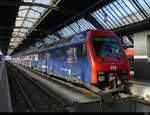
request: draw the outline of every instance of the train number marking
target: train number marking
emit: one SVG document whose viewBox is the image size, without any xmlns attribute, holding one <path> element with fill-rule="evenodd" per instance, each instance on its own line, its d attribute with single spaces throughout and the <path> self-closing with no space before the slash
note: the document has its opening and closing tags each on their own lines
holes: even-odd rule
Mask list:
<svg viewBox="0 0 150 115">
<path fill-rule="evenodd" d="M 114 65 L 112 66 L 110 66 L 111 71 L 112 70 L 116 70 L 118 68 Z"/>
</svg>

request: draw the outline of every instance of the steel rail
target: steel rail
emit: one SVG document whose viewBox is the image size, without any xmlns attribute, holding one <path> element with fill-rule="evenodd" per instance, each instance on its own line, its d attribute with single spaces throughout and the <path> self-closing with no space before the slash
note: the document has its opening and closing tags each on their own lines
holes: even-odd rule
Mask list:
<svg viewBox="0 0 150 115">
<path fill-rule="evenodd" d="M 50 94 L 48 90 L 47 92 L 47 89 L 43 87 L 42 86 L 42 85 L 37 82 L 30 77 L 29 76 L 29 75 L 22 70 L 21 70 L 18 68 L 14 66 L 19 73 L 20 73 L 28 79 L 35 85 L 40 89 L 41 89 L 42 92 L 50 97 L 53 97 L 51 98 L 56 99 L 54 100 L 60 103 L 58 104 L 65 105 L 65 102 L 59 98 L 55 95 L 51 93 Z"/>
<path fill-rule="evenodd" d="M 25 90 L 20 82 L 21 81 L 17 81 L 19 80 L 15 77 L 14 78 L 17 84 L 21 90 L 22 93 L 30 108 L 32 112 L 36 112 L 36 110 L 33 105 L 29 97 L 26 93 Z"/>
</svg>

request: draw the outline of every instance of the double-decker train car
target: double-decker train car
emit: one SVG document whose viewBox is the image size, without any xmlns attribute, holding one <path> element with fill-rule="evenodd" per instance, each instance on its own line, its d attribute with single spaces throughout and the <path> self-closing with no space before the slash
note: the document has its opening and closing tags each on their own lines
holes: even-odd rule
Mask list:
<svg viewBox="0 0 150 115">
<path fill-rule="evenodd" d="M 40 48 L 35 52 L 31 52 L 23 56 L 23 57 L 28 59 L 22 61 L 22 64 L 42 71 L 47 73 L 47 74 L 56 76 L 73 82 L 84 83 L 82 84 L 87 83 L 92 84 L 97 86 L 101 89 L 108 89 L 115 90 L 120 88 L 124 84 L 124 80 L 129 80 L 130 78 L 130 69 L 128 61 L 127 56 L 126 56 L 121 43 L 119 39 L 113 32 L 104 30 L 88 30 L 81 33 L 75 35 L 66 39 L 58 41 L 49 45 Z M 34 58 L 34 60 L 32 56 L 36 56 Z"/>
</svg>

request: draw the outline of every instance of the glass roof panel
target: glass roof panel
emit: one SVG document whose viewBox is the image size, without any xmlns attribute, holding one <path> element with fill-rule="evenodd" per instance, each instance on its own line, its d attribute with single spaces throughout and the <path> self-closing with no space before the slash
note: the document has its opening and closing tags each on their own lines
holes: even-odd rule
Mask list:
<svg viewBox="0 0 150 115">
<path fill-rule="evenodd" d="M 119 0 L 118 0 L 113 2 L 116 7 L 118 7 L 116 8 L 120 10 L 118 11 L 122 14 L 120 15 L 122 19 L 122 20 L 126 20 L 128 22 L 125 24 L 129 24 L 133 21 L 129 18 L 130 19 L 127 18 L 128 16 L 125 10 L 125 9 L 122 8 L 126 6 Z M 129 10 L 128 9 L 128 11 L 129 11 Z"/>
<path fill-rule="evenodd" d="M 44 38 L 43 42 L 44 40 L 44 44 L 49 44 L 55 41 L 58 41 L 59 39 L 59 38 L 53 35 L 51 35 L 47 36 L 46 38 Z"/>
<path fill-rule="evenodd" d="M 54 35 L 50 35 L 48 36 L 51 40 L 58 41 L 60 39 L 56 36 Z"/>
<path fill-rule="evenodd" d="M 133 2 L 132 0 L 115 0 L 115 1 L 95 11 L 90 14 L 106 29 L 112 29 L 126 25 L 134 23 L 140 21 L 144 20 L 145 18 L 144 16 Z M 147 11 L 147 14 L 150 14 L 150 0 L 139 0 L 135 2 L 139 2 L 143 7 L 143 10 Z"/>
<path fill-rule="evenodd" d="M 75 33 L 79 33 L 79 27 L 77 23 L 76 25 L 76 22 L 73 23 L 69 26 L 71 27 L 77 32 Z"/>
<path fill-rule="evenodd" d="M 52 43 L 51 42 L 51 38 L 50 40 L 47 36 L 46 38 L 44 38 L 43 42 L 44 40 L 44 44 Z"/>
<path fill-rule="evenodd" d="M 19 9 L 18 13 L 18 17 L 16 19 L 15 26 L 23 27 L 27 27 L 32 28 L 44 13 L 47 9 L 48 10 L 47 8 L 36 6 L 20 6 Z M 15 29 L 15 34 L 19 35 L 20 37 L 21 35 L 21 40 L 19 41 L 23 41 L 23 37 L 25 39 L 27 34 L 23 34 L 23 33 L 27 33 L 31 30 L 29 29 L 18 29 L 18 33 Z M 25 2 L 31 2 L 43 4 L 47 5 L 51 4 L 51 0 L 22 0 Z M 16 43 L 14 47 L 16 47 L 22 42 L 18 42 L 17 39 L 13 40 L 15 39 L 9 41 L 11 41 L 11 45 L 12 44 L 16 42 L 17 44 Z"/>
<path fill-rule="evenodd" d="M 46 8 L 39 7 L 37 6 L 33 6 L 32 9 L 38 12 L 42 13 Z"/>
<path fill-rule="evenodd" d="M 97 13 L 97 11 L 90 14 L 93 16 L 102 26 L 103 24 L 104 29 L 110 29 L 110 27 L 104 22 L 103 18 L 99 18 L 99 15 Z"/>
<path fill-rule="evenodd" d="M 26 33 L 28 30 L 29 29 L 20 29 L 21 32 Z"/>
<path fill-rule="evenodd" d="M 96 29 L 91 23 L 82 18 L 73 23 L 69 25 L 58 31 L 58 32 L 63 38 L 67 38 L 67 37 L 72 35 L 76 33 L 78 33 L 82 31 L 84 31 L 90 29 Z"/>
<path fill-rule="evenodd" d="M 50 4 L 51 0 L 34 0 L 35 3 L 41 3 L 46 5 Z"/>
<path fill-rule="evenodd" d="M 115 28 L 116 28 L 121 25 L 118 23 L 117 24 L 117 20 L 113 17 L 115 16 L 111 15 L 111 13 L 108 9 L 104 7 L 103 10 L 107 15 L 107 17 L 106 17 L 109 22 L 111 22 L 111 25 Z M 103 13 L 101 9 L 100 11 L 102 13 Z"/>
<path fill-rule="evenodd" d="M 150 0 L 137 0 L 137 1 L 140 5 L 145 11 L 148 17 L 149 16 L 150 18 Z"/>
<path fill-rule="evenodd" d="M 65 29 L 71 33 L 71 35 L 75 34 L 76 33 L 75 30 L 74 30 L 69 26 L 68 25 Z"/>
<path fill-rule="evenodd" d="M 104 14 L 100 8 L 99 10 L 98 10 L 94 13 L 92 15 L 96 14 L 97 15 L 93 17 L 96 17 L 96 20 L 100 23 L 101 20 L 102 24 L 103 25 L 104 25 L 108 27 L 107 29 L 112 29 L 113 28 L 111 24 L 110 25 L 110 21 L 109 23 L 106 16 L 104 16 Z"/>
<path fill-rule="evenodd" d="M 23 20 L 16 20 L 15 26 L 21 26 L 23 22 Z"/>
<path fill-rule="evenodd" d="M 53 41 L 58 41 L 59 39 L 57 36 L 53 35 L 48 35 L 47 37 L 43 39 L 44 44 L 49 44 L 55 42 Z"/>
<path fill-rule="evenodd" d="M 71 35 L 75 34 L 75 33 L 70 27 L 66 27 L 57 32 L 59 33 L 59 34 L 65 38 Z"/>
<path fill-rule="evenodd" d="M 117 22 L 120 26 L 124 25 L 124 23 L 121 19 L 117 12 L 115 11 L 115 7 L 111 4 L 107 5 L 106 7 L 110 12 L 110 13 L 112 16 L 112 18 L 113 16 L 116 21 L 116 24 Z"/>
<path fill-rule="evenodd" d="M 37 11 L 30 10 L 27 15 L 27 17 L 39 18 L 40 14 L 41 13 L 35 12 Z"/>
<path fill-rule="evenodd" d="M 33 2 L 33 0 L 24 0 L 24 2 Z"/>
<path fill-rule="evenodd" d="M 138 16 L 136 15 L 138 11 L 136 10 L 134 6 L 133 6 L 129 0 L 123 0 L 124 3 L 125 1 L 127 8 L 128 6 L 128 8 L 130 12 L 130 17 L 136 22 L 141 21 L 139 20 L 143 20 Z"/>
<path fill-rule="evenodd" d="M 19 32 L 18 34 L 17 32 L 17 35 L 23 37 L 24 35 L 24 34 Z"/>
<path fill-rule="evenodd" d="M 26 27 L 32 27 L 33 23 L 32 23 L 28 21 L 24 21 L 23 26 Z"/>
<path fill-rule="evenodd" d="M 135 13 L 137 17 L 141 20 L 142 20 L 146 19 L 142 13 L 138 8 L 133 2 L 132 0 L 129 0 L 130 4 L 131 2 L 132 8 L 133 6 L 136 10 L 136 12 Z M 133 9 L 133 11 L 134 11 L 134 10 Z"/>
<path fill-rule="evenodd" d="M 37 42 L 35 43 L 36 47 L 39 47 L 43 45 L 43 43 L 41 42 Z"/>
</svg>

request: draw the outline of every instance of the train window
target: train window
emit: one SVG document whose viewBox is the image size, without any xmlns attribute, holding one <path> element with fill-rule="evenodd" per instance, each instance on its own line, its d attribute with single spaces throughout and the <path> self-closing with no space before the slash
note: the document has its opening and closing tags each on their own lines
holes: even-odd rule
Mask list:
<svg viewBox="0 0 150 115">
<path fill-rule="evenodd" d="M 35 56 L 33 56 L 32 58 L 33 62 L 35 60 Z"/>
<path fill-rule="evenodd" d="M 77 57 L 86 57 L 87 55 L 86 45 L 84 44 L 80 45 L 77 47 Z"/>
<path fill-rule="evenodd" d="M 37 62 L 39 57 L 37 53 L 35 56 L 35 62 L 36 60 Z"/>
<path fill-rule="evenodd" d="M 94 36 L 92 40 L 94 50 L 95 54 L 95 56 L 105 57 L 106 56 L 115 57 L 119 56 L 123 56 L 125 55 L 121 46 L 120 42 L 118 41 L 119 40 L 113 37 L 106 37 L 98 36 Z"/>
</svg>

